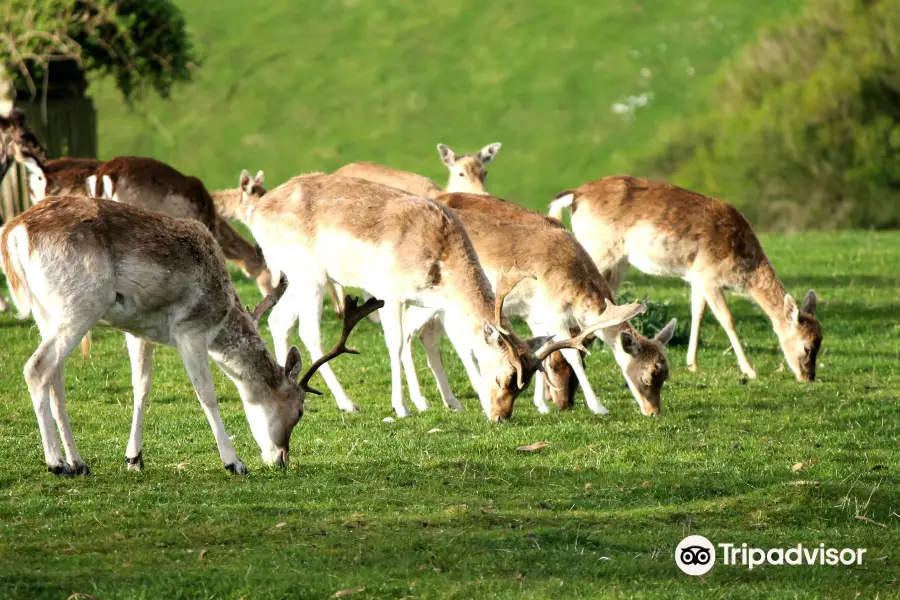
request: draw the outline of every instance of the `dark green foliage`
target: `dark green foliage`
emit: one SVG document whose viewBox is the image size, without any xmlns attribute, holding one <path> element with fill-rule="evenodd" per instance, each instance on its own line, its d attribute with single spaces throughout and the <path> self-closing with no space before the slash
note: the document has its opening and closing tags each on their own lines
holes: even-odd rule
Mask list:
<svg viewBox="0 0 900 600">
<path fill-rule="evenodd" d="M 782 229 L 855 227 L 890 228 L 900 225 L 900 1 L 811 0 L 802 16 L 768 32 L 747 47 L 736 61 L 722 68 L 710 113 L 671 127 L 647 162 L 647 169 L 684 185 L 736 203 L 755 224 Z"/>
<path fill-rule="evenodd" d="M 17 89 L 37 92 L 49 61 L 76 60 L 86 72 L 100 72 L 111 76 L 126 99 L 131 99 L 148 87 L 166 98 L 175 82 L 189 80 L 197 59 L 181 13 L 170 0 L 12 0 L 5 11 L 0 12 L 0 29 L 6 34 L 0 47 L 0 60 L 13 76 Z"/>
</svg>

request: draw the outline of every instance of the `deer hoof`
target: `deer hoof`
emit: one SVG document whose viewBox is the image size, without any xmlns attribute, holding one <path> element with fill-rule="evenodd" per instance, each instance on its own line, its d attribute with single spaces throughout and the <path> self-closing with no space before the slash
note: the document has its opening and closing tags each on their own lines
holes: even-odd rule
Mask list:
<svg viewBox="0 0 900 600">
<path fill-rule="evenodd" d="M 688 364 L 687 367 L 688 371 L 692 372 L 693 373 L 697 373 L 698 371 L 698 366 L 695 362 L 694 364 Z"/>
<path fill-rule="evenodd" d="M 49 472 L 57 476 L 62 477 L 69 477 L 74 475 L 72 468 L 61 459 L 60 459 L 58 463 L 54 465 L 48 465 L 47 467 Z"/>
<path fill-rule="evenodd" d="M 127 470 L 138 471 L 142 471 L 144 464 L 143 466 L 142 450 L 137 456 L 133 457 L 125 457 L 125 462 Z"/>
<path fill-rule="evenodd" d="M 238 459 L 235 463 L 225 465 L 225 469 L 232 473 L 236 475 L 243 474 L 247 474 L 248 470 L 246 466 L 243 462 Z"/>
<path fill-rule="evenodd" d="M 83 462 L 78 462 L 70 467 L 73 475 L 82 475 L 87 476 L 91 474 L 91 470 L 87 464 Z"/>
</svg>

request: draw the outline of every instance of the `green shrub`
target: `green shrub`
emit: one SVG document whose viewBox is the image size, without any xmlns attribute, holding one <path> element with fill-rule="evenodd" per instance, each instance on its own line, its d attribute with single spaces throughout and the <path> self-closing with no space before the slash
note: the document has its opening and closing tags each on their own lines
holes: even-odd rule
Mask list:
<svg viewBox="0 0 900 600">
<path fill-rule="evenodd" d="M 761 35 L 720 72 L 711 110 L 702 117 L 670 127 L 639 170 L 735 203 L 757 225 L 778 229 L 830 229 L 842 227 L 889 228 L 900 226 L 900 0 L 811 0 L 801 16 Z"/>
<path fill-rule="evenodd" d="M 13 78 L 16 89 L 37 93 L 49 64 L 55 61 L 74 61 L 86 72 L 98 72 L 112 76 L 125 99 L 131 99 L 148 87 L 166 98 L 175 82 L 190 79 L 191 70 L 197 60 L 180 10 L 169 0 L 17 0 L 10 0 L 0 13 L 0 61 Z"/>
</svg>

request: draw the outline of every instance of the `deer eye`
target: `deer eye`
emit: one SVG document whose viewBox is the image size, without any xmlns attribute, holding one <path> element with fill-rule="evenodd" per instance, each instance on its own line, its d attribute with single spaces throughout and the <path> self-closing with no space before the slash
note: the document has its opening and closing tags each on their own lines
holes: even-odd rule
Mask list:
<svg viewBox="0 0 900 600">
<path fill-rule="evenodd" d="M 458 174 L 460 177 L 464 177 L 466 175 L 463 172 L 459 172 Z"/>
</svg>

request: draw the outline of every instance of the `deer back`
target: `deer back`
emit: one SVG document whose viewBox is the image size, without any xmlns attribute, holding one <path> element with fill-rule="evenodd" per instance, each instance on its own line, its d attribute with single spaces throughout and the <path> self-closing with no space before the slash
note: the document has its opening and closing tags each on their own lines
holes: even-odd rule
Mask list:
<svg viewBox="0 0 900 600">
<path fill-rule="evenodd" d="M 429 198 L 435 198 L 443 191 L 432 179 L 410 172 L 401 170 L 370 162 L 356 162 L 344 166 L 334 172 L 335 175 L 358 178 L 401 189 L 409 194 Z"/>
<path fill-rule="evenodd" d="M 215 227 L 215 208 L 211 197 L 202 182 L 198 178 L 185 175 L 165 163 L 151 158 L 143 157 L 121 156 L 108 161 L 95 171 L 96 178 L 94 194 L 98 198 L 107 192 L 117 201 L 145 208 L 179 218 L 189 218 L 199 221 L 211 229 Z M 104 182 L 105 177 L 111 184 L 111 189 L 106 191 Z"/>
</svg>

